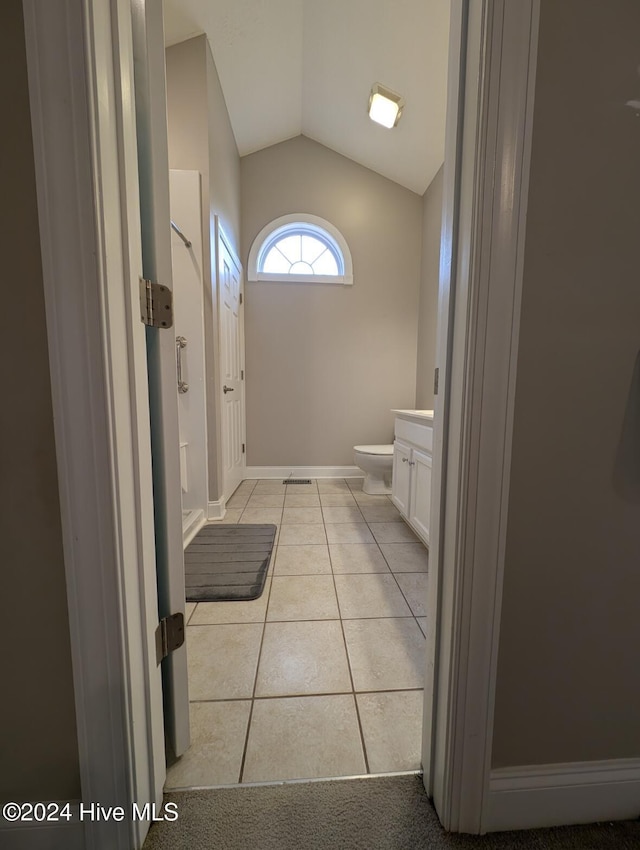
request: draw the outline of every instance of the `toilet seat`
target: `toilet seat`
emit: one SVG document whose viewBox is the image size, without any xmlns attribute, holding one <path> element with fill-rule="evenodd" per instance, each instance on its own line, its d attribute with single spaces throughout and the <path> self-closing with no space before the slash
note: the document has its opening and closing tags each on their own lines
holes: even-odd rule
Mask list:
<svg viewBox="0 0 640 850">
<path fill-rule="evenodd" d="M 382 456 L 393 456 L 393 444 L 390 445 L 371 445 L 355 446 L 353 450 L 364 454 Z"/>
</svg>

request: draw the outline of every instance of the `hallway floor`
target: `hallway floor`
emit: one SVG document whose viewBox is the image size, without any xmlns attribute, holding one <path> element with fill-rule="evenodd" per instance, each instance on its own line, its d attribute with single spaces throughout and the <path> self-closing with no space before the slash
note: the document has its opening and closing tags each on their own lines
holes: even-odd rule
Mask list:
<svg viewBox="0 0 640 850">
<path fill-rule="evenodd" d="M 416 770 L 420 768 L 422 694 L 425 660 L 425 612 L 428 554 L 387 497 L 363 494 L 362 479 L 319 479 L 307 485 L 284 485 L 280 480 L 244 481 L 229 502 L 224 523 L 276 523 L 279 531 L 263 596 L 253 602 L 187 603 L 187 637 L 192 745 L 188 752 L 168 769 L 166 789 Z"/>
</svg>

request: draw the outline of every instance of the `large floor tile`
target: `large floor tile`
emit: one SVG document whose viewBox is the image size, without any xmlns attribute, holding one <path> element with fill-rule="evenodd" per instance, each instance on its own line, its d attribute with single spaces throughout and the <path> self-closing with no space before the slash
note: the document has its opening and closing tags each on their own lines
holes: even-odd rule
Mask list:
<svg viewBox="0 0 640 850">
<path fill-rule="evenodd" d="M 213 625 L 224 624 L 261 623 L 265 620 L 270 588 L 271 579 L 267 578 L 262 594 L 257 600 L 244 601 L 200 602 L 196 611 L 190 621 L 190 625 Z"/>
<path fill-rule="evenodd" d="M 253 491 L 253 495 L 285 495 L 286 491 L 286 485 L 282 484 L 281 480 L 275 480 L 273 481 L 258 481 Z"/>
<path fill-rule="evenodd" d="M 319 523 L 317 524 L 294 524 L 282 526 L 278 542 L 280 546 L 293 545 L 302 545 L 325 544 L 327 541 L 324 524 Z"/>
<path fill-rule="evenodd" d="M 313 778 L 362 774 L 366 771 L 353 695 L 334 695 L 260 700 L 255 701 L 248 743 L 242 782 Z"/>
<path fill-rule="evenodd" d="M 418 616 L 417 621 L 422 631 L 426 638 L 427 632 L 427 617 L 419 617 Z"/>
<path fill-rule="evenodd" d="M 428 579 L 428 575 L 424 573 L 397 573 L 396 579 L 408 601 L 414 615 L 417 617 L 425 616 L 426 614 Z"/>
<path fill-rule="evenodd" d="M 365 544 L 337 543 L 329 546 L 332 567 L 335 574 L 363 573 L 389 573 L 389 568 L 376 543 Z"/>
<path fill-rule="evenodd" d="M 290 492 L 285 496 L 285 500 L 284 504 L 285 508 L 296 507 L 320 507 L 320 498 L 318 494 L 314 492 L 300 493 Z M 293 491 L 294 487 L 290 487 L 290 491 Z"/>
<path fill-rule="evenodd" d="M 238 524 L 242 515 L 244 508 L 227 508 L 225 512 L 225 516 L 222 520 L 218 520 L 212 521 L 212 524 L 216 523 L 227 524 Z"/>
<path fill-rule="evenodd" d="M 282 508 L 256 507 L 248 507 L 244 510 L 240 520 L 240 524 L 280 524 L 282 516 Z"/>
<path fill-rule="evenodd" d="M 282 520 L 283 524 L 315 524 L 324 522 L 320 507 L 284 507 Z"/>
<path fill-rule="evenodd" d="M 279 547 L 276 554 L 274 572 L 276 576 L 294 575 L 331 574 L 331 563 L 327 545 L 291 545 Z"/>
<path fill-rule="evenodd" d="M 428 572 L 428 551 L 422 543 L 411 542 L 409 543 L 381 543 L 380 548 L 390 568 L 394 572 Z"/>
<path fill-rule="evenodd" d="M 259 665 L 256 687 L 256 697 L 351 692 L 351 682 L 340 620 L 321 621 L 270 623 L 266 625 Z"/>
<path fill-rule="evenodd" d="M 286 495 L 308 494 L 317 495 L 318 490 L 316 482 L 312 480 L 309 484 L 287 484 L 286 491 Z"/>
<path fill-rule="evenodd" d="M 351 491 L 355 492 L 362 491 L 364 480 L 364 476 L 358 477 L 344 479 Z"/>
<path fill-rule="evenodd" d="M 167 770 L 166 789 L 238 783 L 251 704 L 250 701 L 216 702 L 190 703 L 191 745 L 187 752 Z"/>
<path fill-rule="evenodd" d="M 322 512 L 325 523 L 355 523 L 364 521 L 363 515 L 357 507 L 353 506 L 323 506 Z"/>
<path fill-rule="evenodd" d="M 366 521 L 371 523 L 384 522 L 402 522 L 402 518 L 396 507 L 390 503 L 378 505 L 373 505 L 360 502 L 359 507 Z"/>
<path fill-rule="evenodd" d="M 336 493 L 320 493 L 320 501 L 323 507 L 357 507 L 356 501 L 351 493 L 347 490 Z"/>
<path fill-rule="evenodd" d="M 385 507 L 388 505 L 393 505 L 389 497 L 385 495 L 376 495 L 366 494 L 361 491 L 351 491 L 358 505 L 365 505 Z"/>
<path fill-rule="evenodd" d="M 360 618 L 397 617 L 411 616 L 411 612 L 392 574 L 351 575 L 335 575 L 335 581 L 341 616 L 346 619 Z"/>
<path fill-rule="evenodd" d="M 252 694 L 263 628 L 263 624 L 243 624 L 241 625 L 223 625 L 191 626 L 187 627 L 187 647 L 189 690 L 190 700 L 210 700 L 250 698 Z"/>
<path fill-rule="evenodd" d="M 189 624 L 188 623 L 196 608 L 197 603 L 191 602 L 185 602 L 185 611 L 184 618 L 185 624 Z"/>
<path fill-rule="evenodd" d="M 358 706 L 370 771 L 376 773 L 411 770 L 419 770 L 421 766 L 423 692 L 419 690 L 381 693 L 357 694 Z"/>
<path fill-rule="evenodd" d="M 241 491 L 236 491 L 225 503 L 226 508 L 245 508 L 251 496 L 251 492 L 249 490 Z"/>
<path fill-rule="evenodd" d="M 250 496 L 246 506 L 248 508 L 283 508 L 285 498 L 284 494 L 255 494 L 255 493 Z"/>
<path fill-rule="evenodd" d="M 376 540 L 379 544 L 386 543 L 413 542 L 419 542 L 417 537 L 409 526 L 402 522 L 377 522 L 375 523 L 370 523 L 371 530 Z"/>
<path fill-rule="evenodd" d="M 375 543 L 374 538 L 366 523 L 362 522 L 350 522 L 346 523 L 326 523 L 326 529 L 327 539 L 330 544 L 335 543 Z"/>
<path fill-rule="evenodd" d="M 267 614 L 267 621 L 317 620 L 338 618 L 339 614 L 333 580 L 331 575 L 303 575 L 301 576 L 274 576 Z"/>
<path fill-rule="evenodd" d="M 256 479 L 244 479 L 236 489 L 232 495 L 236 493 L 243 492 L 252 492 L 256 485 L 257 481 Z"/>
<path fill-rule="evenodd" d="M 318 490 L 320 494 L 338 493 L 343 492 L 349 493 L 349 487 L 344 479 L 318 479 Z"/>
<path fill-rule="evenodd" d="M 392 619 L 364 619 L 343 621 L 348 653 L 356 691 L 367 691 L 423 688 L 426 663 L 425 639 L 415 620 L 411 618 Z"/>
</svg>

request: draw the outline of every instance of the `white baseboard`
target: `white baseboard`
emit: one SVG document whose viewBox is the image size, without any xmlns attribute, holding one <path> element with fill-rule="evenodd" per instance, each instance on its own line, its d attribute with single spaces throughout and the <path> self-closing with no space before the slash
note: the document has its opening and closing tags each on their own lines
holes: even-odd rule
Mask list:
<svg viewBox="0 0 640 850">
<path fill-rule="evenodd" d="M 223 497 L 222 499 L 208 503 L 208 509 L 207 520 L 219 520 L 223 519 L 226 513 L 226 506 L 225 508 L 226 499 Z"/>
<path fill-rule="evenodd" d="M 278 466 L 253 466 L 245 468 L 245 479 L 284 479 L 289 477 L 296 478 L 361 478 L 365 475 L 358 466 L 294 466 L 290 467 Z"/>
<path fill-rule="evenodd" d="M 68 801 L 72 817 L 69 822 L 65 819 L 54 822 L 33 822 L 21 821 L 10 823 L 0 816 L 0 846 L 5 850 L 84 850 L 86 837 L 84 823 L 78 819 L 79 801 Z M 58 812 L 65 806 L 66 801 L 57 801 Z"/>
<path fill-rule="evenodd" d="M 496 769 L 491 772 L 489 796 L 483 832 L 536 828 L 573 824 L 632 819 L 640 817 L 640 759 L 611 760 Z"/>
<path fill-rule="evenodd" d="M 183 545 L 185 549 L 205 523 L 207 521 L 203 509 L 192 511 L 188 518 L 183 523 Z"/>
</svg>

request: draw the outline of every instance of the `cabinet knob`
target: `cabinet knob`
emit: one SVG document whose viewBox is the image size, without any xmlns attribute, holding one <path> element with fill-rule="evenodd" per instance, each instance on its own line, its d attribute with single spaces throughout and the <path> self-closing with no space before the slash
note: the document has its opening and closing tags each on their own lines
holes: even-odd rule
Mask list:
<svg viewBox="0 0 640 850">
<path fill-rule="evenodd" d="M 403 464 L 404 463 L 409 463 L 408 458 L 404 457 L 402 459 Z"/>
</svg>

